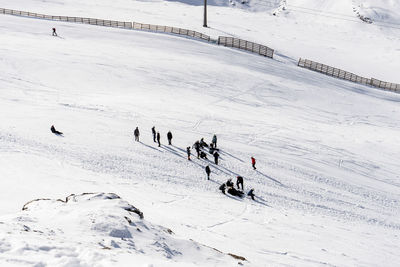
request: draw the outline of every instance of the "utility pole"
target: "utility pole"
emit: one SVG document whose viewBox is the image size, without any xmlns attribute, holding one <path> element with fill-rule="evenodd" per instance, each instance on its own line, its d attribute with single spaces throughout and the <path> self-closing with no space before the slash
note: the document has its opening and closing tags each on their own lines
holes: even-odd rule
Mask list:
<svg viewBox="0 0 400 267">
<path fill-rule="evenodd" d="M 203 27 L 208 27 L 207 24 L 207 0 L 204 0 L 204 16 Z"/>
</svg>

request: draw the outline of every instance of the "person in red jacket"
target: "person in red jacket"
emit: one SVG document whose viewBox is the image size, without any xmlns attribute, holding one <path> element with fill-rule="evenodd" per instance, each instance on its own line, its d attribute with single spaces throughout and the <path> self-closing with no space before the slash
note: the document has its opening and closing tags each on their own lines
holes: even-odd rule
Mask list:
<svg viewBox="0 0 400 267">
<path fill-rule="evenodd" d="M 256 161 L 254 157 L 251 157 L 252 166 L 255 171 L 256 168 L 255 166 L 256 162 Z"/>
</svg>

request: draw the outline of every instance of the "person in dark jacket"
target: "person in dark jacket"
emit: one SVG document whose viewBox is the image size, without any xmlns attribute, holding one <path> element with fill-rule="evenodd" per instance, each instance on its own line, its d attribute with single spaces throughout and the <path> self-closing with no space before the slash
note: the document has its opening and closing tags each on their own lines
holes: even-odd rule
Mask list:
<svg viewBox="0 0 400 267">
<path fill-rule="evenodd" d="M 156 133 L 155 126 L 153 126 L 151 130 L 152 130 L 153 140 L 154 142 L 158 142 L 156 140 Z"/>
<path fill-rule="evenodd" d="M 201 151 L 200 154 L 200 158 L 205 159 L 207 160 L 207 156 L 205 152 Z"/>
<path fill-rule="evenodd" d="M 236 184 L 238 189 L 240 189 L 240 186 L 238 185 L 241 185 L 241 189 L 243 190 L 243 177 L 241 176 L 237 176 L 237 179 Z"/>
<path fill-rule="evenodd" d="M 138 127 L 136 127 L 136 129 L 134 131 L 135 141 L 139 141 L 139 137 L 140 133 Z"/>
<path fill-rule="evenodd" d="M 256 161 L 254 157 L 253 157 L 251 157 L 251 161 L 253 169 L 255 170 L 257 168 L 255 167 Z"/>
<path fill-rule="evenodd" d="M 58 36 L 56 32 L 56 28 L 52 28 L 52 36 Z"/>
<path fill-rule="evenodd" d="M 244 194 L 242 191 L 237 190 L 233 187 L 229 187 L 227 191 L 230 194 L 234 196 L 237 196 L 242 198 Z"/>
<path fill-rule="evenodd" d="M 214 135 L 212 139 L 212 141 L 214 148 L 217 148 L 217 138 L 215 134 Z"/>
<path fill-rule="evenodd" d="M 157 137 L 158 147 L 162 146 L 161 145 L 160 140 L 160 134 L 161 133 L 157 132 Z"/>
<path fill-rule="evenodd" d="M 196 141 L 193 146 L 193 149 L 194 147 L 197 153 L 197 158 L 201 157 L 200 156 L 200 142 L 198 141 Z"/>
<path fill-rule="evenodd" d="M 186 148 L 186 149 L 188 160 L 192 160 L 190 159 L 191 151 L 190 146 Z"/>
<path fill-rule="evenodd" d="M 229 187 L 233 187 L 234 185 L 232 181 L 232 179 L 228 179 L 227 183 L 226 181 L 226 186 Z"/>
<path fill-rule="evenodd" d="M 170 131 L 167 133 L 167 137 L 169 145 L 172 145 L 171 140 L 172 142 L 172 137 L 173 137 L 171 132 Z"/>
<path fill-rule="evenodd" d="M 51 127 L 51 132 L 54 134 L 59 135 L 63 135 L 63 133 L 59 131 L 56 130 L 53 124 Z"/>
<path fill-rule="evenodd" d="M 223 184 L 219 187 L 219 191 L 220 189 L 224 195 L 225 194 L 226 184 L 225 183 Z"/>
<path fill-rule="evenodd" d="M 218 164 L 218 160 L 219 156 L 220 156 L 218 152 L 216 152 L 212 155 L 214 156 L 214 161 L 217 166 Z"/>
<path fill-rule="evenodd" d="M 210 180 L 210 175 L 211 171 L 209 166 L 207 165 L 205 168 L 206 173 L 207 175 L 207 179 Z"/>
<path fill-rule="evenodd" d="M 204 140 L 204 138 L 201 138 L 200 142 L 200 146 L 201 148 L 208 147 L 208 145 Z"/>
<path fill-rule="evenodd" d="M 247 195 L 251 197 L 252 199 L 253 200 L 254 200 L 255 194 L 254 193 L 254 189 L 252 188 L 248 193 Z"/>
</svg>

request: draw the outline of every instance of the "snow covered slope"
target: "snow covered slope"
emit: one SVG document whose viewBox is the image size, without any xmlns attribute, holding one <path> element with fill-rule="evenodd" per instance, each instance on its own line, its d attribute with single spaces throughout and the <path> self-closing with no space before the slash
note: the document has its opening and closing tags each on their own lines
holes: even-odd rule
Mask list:
<svg viewBox="0 0 400 267">
<path fill-rule="evenodd" d="M 108 250 L 92 241 L 106 237 L 96 232 L 87 243 L 80 240 L 85 228 L 73 229 L 65 236 L 35 238 L 24 241 L 25 236 L 32 234 L 14 231 L 10 224 L 19 226 L 31 218 L 38 216 L 36 212 L 18 222 L 21 208 L 28 201 L 39 198 L 59 199 L 72 193 L 95 192 L 114 192 L 144 212 L 147 221 L 171 229 L 184 244 L 190 240 L 229 253 L 246 257 L 245 266 L 293 265 L 298 266 L 338 265 L 343 266 L 394 266 L 399 262 L 400 194 L 399 95 L 327 77 L 299 68 L 280 57 L 273 60 L 227 48 L 167 35 L 5 16 L 0 16 L 0 167 L 0 228 L 0 265 L 64 265 L 77 258 L 76 265 L 125 266 L 137 259 L 124 245 L 135 240 L 121 240 L 123 249 L 112 248 L 107 242 Z M 155 266 L 190 264 L 200 266 L 227 265 L 225 260 L 205 249 L 194 258 L 194 252 L 181 249 L 182 254 L 169 257 L 162 253 L 147 253 L 139 257 L 140 262 Z M 215 132 L 218 137 L 221 157 L 219 166 L 205 160 L 186 161 L 185 149 L 203 136 L 209 142 Z M 223 196 L 217 189 L 220 184 L 238 175 L 244 176 L 246 190 L 255 187 L 256 201 Z M 71 238 L 72 254 L 52 254 L 53 248 L 66 237 Z M 152 142 L 150 129 L 154 124 L 161 133 L 161 148 Z M 90 205 L 76 210 L 77 215 L 69 219 L 87 215 L 95 208 Z M 141 131 L 141 142 L 134 142 L 132 132 L 137 125 Z M 52 124 L 64 133 L 64 137 L 52 135 L 49 129 Z M 165 144 L 166 134 L 170 129 L 174 136 L 172 147 Z M 212 169 L 211 181 L 205 179 L 204 168 L 209 163 Z M 257 171 L 250 167 L 250 156 L 257 158 Z M 61 37 L 50 37 L 51 27 L 56 27 Z M 45 227 L 41 220 L 37 227 Z M 51 209 L 54 203 L 43 207 Z M 65 213 L 74 211 L 66 207 Z M 33 254 L 29 244 L 34 244 Z"/>
<path fill-rule="evenodd" d="M 149 1 L 123 0 L 89 0 L 85 1 L 73 0 L 16 0 L 12 1 L 0 0 L 1 7 L 55 15 L 63 15 L 132 21 L 193 29 L 210 35 L 215 38 L 219 35 L 229 35 L 263 44 L 273 48 L 277 51 L 277 55 L 284 54 L 283 60 L 288 60 L 294 63 L 300 58 L 305 58 L 349 71 L 365 77 L 372 77 L 389 82 L 400 83 L 398 76 L 398 70 L 400 66 L 400 40 L 399 36 L 400 28 L 399 22 L 400 10 L 398 1 L 372 0 L 339 0 L 335 1 L 327 0 L 267 0 L 250 0 L 245 4 L 228 5 L 228 1 L 218 0 L 211 1 L 208 10 L 208 24 L 210 28 L 203 28 L 203 13 L 202 0 L 185 0 L 173 1 L 153 0 Z M 358 18 L 359 14 L 370 17 L 375 21 L 371 24 L 363 22 Z"/>
</svg>

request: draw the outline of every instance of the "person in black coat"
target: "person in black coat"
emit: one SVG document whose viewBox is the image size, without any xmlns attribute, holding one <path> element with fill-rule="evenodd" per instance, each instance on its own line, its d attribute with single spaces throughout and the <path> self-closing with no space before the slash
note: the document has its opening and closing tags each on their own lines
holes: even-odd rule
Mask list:
<svg viewBox="0 0 400 267">
<path fill-rule="evenodd" d="M 210 180 L 210 175 L 211 171 L 209 166 L 207 165 L 205 168 L 206 173 L 207 175 L 207 179 Z"/>
<path fill-rule="evenodd" d="M 157 137 L 158 147 L 162 146 L 161 145 L 160 140 L 160 134 L 161 133 L 157 132 Z"/>
<path fill-rule="evenodd" d="M 63 133 L 59 131 L 56 130 L 53 124 L 51 127 L 51 132 L 54 134 L 59 135 L 63 135 Z"/>
<path fill-rule="evenodd" d="M 238 189 L 240 189 L 240 184 L 243 191 L 243 177 L 241 176 L 237 176 L 237 179 L 236 184 Z"/>
<path fill-rule="evenodd" d="M 153 140 L 154 142 L 158 142 L 156 140 L 156 133 L 155 126 L 153 126 L 151 130 L 152 130 Z"/>
<path fill-rule="evenodd" d="M 173 144 L 171 142 L 172 138 L 172 134 L 170 131 L 167 133 L 167 138 L 170 146 L 171 145 Z"/>
<path fill-rule="evenodd" d="M 188 160 L 192 160 L 190 159 L 191 151 L 190 146 L 186 148 L 186 149 Z"/>
<path fill-rule="evenodd" d="M 223 184 L 219 187 L 219 191 L 220 189 L 224 195 L 225 194 L 226 184 L 225 183 Z"/>
<path fill-rule="evenodd" d="M 197 153 L 197 158 L 201 157 L 200 156 L 200 142 L 198 141 L 196 141 L 193 146 L 193 149 L 194 147 Z"/>
<path fill-rule="evenodd" d="M 207 156 L 205 152 L 201 151 L 200 154 L 200 158 L 205 159 L 207 160 Z"/>
<path fill-rule="evenodd" d="M 218 162 L 219 154 L 220 153 L 216 152 L 212 155 L 214 156 L 214 161 L 217 166 L 218 164 Z"/>
<path fill-rule="evenodd" d="M 139 137 L 140 133 L 138 127 L 136 127 L 136 129 L 134 131 L 135 141 L 139 141 Z"/>
<path fill-rule="evenodd" d="M 234 185 L 232 181 L 232 179 L 228 179 L 227 183 L 226 181 L 226 186 L 229 187 L 233 187 Z"/>
</svg>

